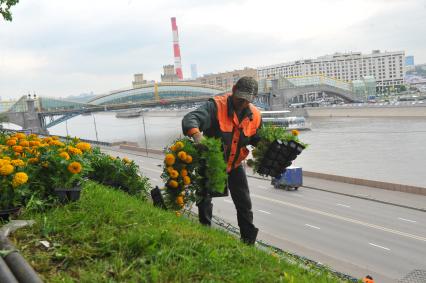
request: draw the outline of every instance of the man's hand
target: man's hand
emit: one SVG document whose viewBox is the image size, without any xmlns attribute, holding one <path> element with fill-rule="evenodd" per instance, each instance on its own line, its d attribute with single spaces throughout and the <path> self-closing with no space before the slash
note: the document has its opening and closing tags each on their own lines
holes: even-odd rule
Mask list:
<svg viewBox="0 0 426 283">
<path fill-rule="evenodd" d="M 200 132 L 196 133 L 195 133 L 192 137 L 194 141 L 194 143 L 199 144 L 200 144 L 202 139 L 203 139 L 203 134 Z"/>
</svg>

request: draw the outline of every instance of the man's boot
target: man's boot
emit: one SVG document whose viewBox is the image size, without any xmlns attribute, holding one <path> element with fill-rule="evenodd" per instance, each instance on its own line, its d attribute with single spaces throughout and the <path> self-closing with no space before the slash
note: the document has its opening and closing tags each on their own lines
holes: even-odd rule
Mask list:
<svg viewBox="0 0 426 283">
<path fill-rule="evenodd" d="M 243 242 L 247 244 L 248 245 L 254 245 L 256 241 L 257 235 L 259 230 L 258 228 L 250 229 L 244 228 L 240 228 L 241 240 Z"/>
</svg>

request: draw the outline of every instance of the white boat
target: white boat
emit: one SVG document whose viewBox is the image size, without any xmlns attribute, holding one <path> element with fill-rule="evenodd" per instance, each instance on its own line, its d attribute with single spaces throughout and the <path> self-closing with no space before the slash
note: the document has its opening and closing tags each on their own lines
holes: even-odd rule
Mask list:
<svg viewBox="0 0 426 283">
<path fill-rule="evenodd" d="M 292 111 L 282 110 L 280 111 L 261 111 L 262 119 L 263 123 L 270 123 L 274 125 L 284 127 L 290 130 L 296 129 L 297 130 L 310 130 L 311 124 L 302 116 L 288 116 Z"/>
</svg>

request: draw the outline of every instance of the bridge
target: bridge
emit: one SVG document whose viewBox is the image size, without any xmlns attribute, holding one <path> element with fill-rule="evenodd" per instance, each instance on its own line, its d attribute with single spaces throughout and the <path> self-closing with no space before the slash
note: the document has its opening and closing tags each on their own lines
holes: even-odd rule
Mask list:
<svg viewBox="0 0 426 283">
<path fill-rule="evenodd" d="M 158 83 L 148 84 L 138 88 L 125 89 L 98 96 L 86 103 L 82 103 L 55 98 L 23 96 L 4 113 L 10 122 L 32 131 L 42 133 L 47 133 L 47 129 L 76 116 L 83 114 L 88 113 L 126 109 L 173 105 L 190 104 L 205 101 L 216 95 L 224 93 L 224 89 L 214 86 L 198 84 L 186 82 L 174 82 L 172 83 Z"/>
<path fill-rule="evenodd" d="M 292 103 L 300 102 L 304 102 L 326 96 L 327 95 L 337 97 L 346 102 L 353 102 L 357 100 L 353 94 L 353 88 L 351 83 L 346 82 L 336 79 L 320 75 L 313 75 L 309 76 L 303 76 L 286 78 L 282 77 L 275 79 L 264 79 L 259 81 L 259 96 L 257 99 L 257 103 L 266 109 L 279 110 L 286 108 Z"/>
</svg>

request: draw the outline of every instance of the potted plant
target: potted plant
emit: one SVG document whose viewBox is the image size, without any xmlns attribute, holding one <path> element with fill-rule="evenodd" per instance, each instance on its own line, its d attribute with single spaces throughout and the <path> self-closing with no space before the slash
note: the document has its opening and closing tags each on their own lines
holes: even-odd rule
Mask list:
<svg viewBox="0 0 426 283">
<path fill-rule="evenodd" d="M 27 173 L 20 171 L 20 167 L 15 167 L 9 159 L 0 159 L 0 219 L 7 220 L 9 216 L 18 212 L 20 208 L 23 204 L 24 199 L 29 192 L 28 187 L 28 177 Z"/>
<path fill-rule="evenodd" d="M 308 145 L 299 140 L 299 132 L 296 130 L 289 131 L 284 128 L 268 124 L 265 124 L 259 131 L 260 140 L 256 148 L 252 151 L 253 159 L 247 160 L 247 165 L 253 168 L 255 172 L 261 175 L 266 176 L 276 177 L 282 174 L 286 169 Z"/>
</svg>

